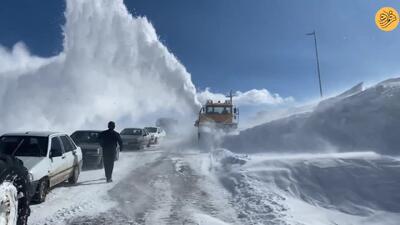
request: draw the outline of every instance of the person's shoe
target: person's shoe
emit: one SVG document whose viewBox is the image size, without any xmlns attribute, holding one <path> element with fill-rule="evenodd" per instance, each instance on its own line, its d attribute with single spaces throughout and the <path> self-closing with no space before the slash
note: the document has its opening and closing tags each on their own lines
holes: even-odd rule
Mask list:
<svg viewBox="0 0 400 225">
<path fill-rule="evenodd" d="M 113 179 L 108 179 L 107 182 L 108 183 L 114 182 L 111 180 Z"/>
</svg>

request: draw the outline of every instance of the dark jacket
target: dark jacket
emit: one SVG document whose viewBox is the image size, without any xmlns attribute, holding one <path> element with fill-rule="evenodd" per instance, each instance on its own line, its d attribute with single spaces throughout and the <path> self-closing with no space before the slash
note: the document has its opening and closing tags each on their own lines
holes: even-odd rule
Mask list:
<svg viewBox="0 0 400 225">
<path fill-rule="evenodd" d="M 122 140 L 119 133 L 113 130 L 109 130 L 106 130 L 100 133 L 99 138 L 101 147 L 103 148 L 104 153 L 107 153 L 111 151 L 111 152 L 116 150 L 117 146 L 117 143 L 120 147 L 120 151 L 124 150 L 123 149 L 123 145 Z"/>
</svg>

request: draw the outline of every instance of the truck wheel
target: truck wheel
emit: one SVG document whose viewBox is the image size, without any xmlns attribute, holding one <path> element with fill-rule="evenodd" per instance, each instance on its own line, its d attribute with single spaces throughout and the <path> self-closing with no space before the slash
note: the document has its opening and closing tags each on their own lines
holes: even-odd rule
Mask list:
<svg viewBox="0 0 400 225">
<path fill-rule="evenodd" d="M 80 172 L 79 167 L 80 166 L 75 166 L 73 170 L 72 175 L 68 180 L 69 183 L 72 184 L 76 184 L 78 180 Z"/>
<path fill-rule="evenodd" d="M 30 182 L 28 176 L 28 171 L 23 165 L 22 161 L 12 156 L 0 155 L 0 224 L 10 225 L 8 224 L 27 225 L 27 220 L 30 214 L 29 204 L 30 198 Z"/>
<path fill-rule="evenodd" d="M 43 178 L 39 183 L 37 187 L 37 189 L 36 193 L 34 197 L 34 201 L 37 203 L 43 203 L 46 199 L 47 193 L 48 195 L 49 187 L 49 183 L 47 179 L 45 178 Z"/>
</svg>

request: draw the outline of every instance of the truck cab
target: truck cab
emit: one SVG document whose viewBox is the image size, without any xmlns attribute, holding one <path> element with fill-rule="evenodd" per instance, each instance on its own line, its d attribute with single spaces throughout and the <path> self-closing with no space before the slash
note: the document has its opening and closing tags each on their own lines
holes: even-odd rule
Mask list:
<svg viewBox="0 0 400 225">
<path fill-rule="evenodd" d="M 211 125 L 211 124 L 217 128 L 226 129 L 236 129 L 238 124 L 238 118 L 239 112 L 237 108 L 233 105 L 231 100 L 227 100 L 223 102 L 220 101 L 214 102 L 212 100 L 208 100 L 206 104 L 201 109 L 199 113 L 199 117 L 195 124 L 196 127 L 204 126 L 208 124 Z"/>
</svg>

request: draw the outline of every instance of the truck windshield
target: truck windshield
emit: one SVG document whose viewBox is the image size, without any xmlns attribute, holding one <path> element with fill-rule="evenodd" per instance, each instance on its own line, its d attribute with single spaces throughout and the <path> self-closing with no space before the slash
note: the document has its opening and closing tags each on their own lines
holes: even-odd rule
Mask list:
<svg viewBox="0 0 400 225">
<path fill-rule="evenodd" d="M 72 134 L 71 137 L 73 139 L 76 144 L 87 143 L 99 143 L 99 133 L 101 132 L 93 131 L 77 131 Z"/>
<path fill-rule="evenodd" d="M 207 106 L 206 110 L 207 114 L 231 114 L 232 110 L 232 108 L 228 106 Z"/>
<path fill-rule="evenodd" d="M 48 137 L 21 136 L 4 136 L 0 138 L 0 153 L 10 155 L 14 154 L 16 156 L 24 156 L 41 157 L 45 157 L 47 154 L 48 141 Z"/>
</svg>

